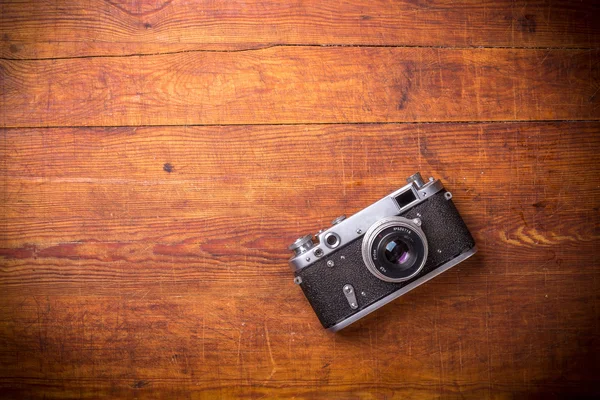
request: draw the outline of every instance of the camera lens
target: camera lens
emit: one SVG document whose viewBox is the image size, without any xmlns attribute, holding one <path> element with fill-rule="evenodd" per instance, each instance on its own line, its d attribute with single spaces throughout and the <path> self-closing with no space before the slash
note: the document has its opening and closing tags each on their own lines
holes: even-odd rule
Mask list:
<svg viewBox="0 0 600 400">
<path fill-rule="evenodd" d="M 399 282 L 411 279 L 419 273 L 425 264 L 427 256 L 427 240 L 421 229 L 411 221 L 402 217 L 388 217 L 377 222 L 371 226 L 365 235 L 362 246 L 363 260 L 370 272 L 380 279 L 389 282 Z"/>
</svg>

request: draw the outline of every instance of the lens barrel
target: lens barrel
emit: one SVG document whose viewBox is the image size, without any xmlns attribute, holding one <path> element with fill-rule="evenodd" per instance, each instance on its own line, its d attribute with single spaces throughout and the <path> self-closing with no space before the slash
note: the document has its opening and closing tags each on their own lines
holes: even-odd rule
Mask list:
<svg viewBox="0 0 600 400">
<path fill-rule="evenodd" d="M 363 260 L 371 273 L 381 280 L 389 282 L 400 282 L 408 280 L 416 276 L 421 270 L 426 262 L 428 251 L 427 240 L 424 233 L 416 223 L 403 217 L 396 216 L 381 219 L 370 227 L 363 238 L 362 249 Z"/>
</svg>

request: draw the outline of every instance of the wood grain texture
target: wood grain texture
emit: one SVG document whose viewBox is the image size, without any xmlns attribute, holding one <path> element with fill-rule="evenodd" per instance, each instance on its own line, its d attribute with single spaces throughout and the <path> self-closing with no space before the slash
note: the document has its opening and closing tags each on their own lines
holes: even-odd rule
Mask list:
<svg viewBox="0 0 600 400">
<path fill-rule="evenodd" d="M 597 50 L 430 49 L 416 48 L 339 48 L 286 47 L 238 53 L 193 53 L 153 56 L 32 61 L 1 61 L 3 120 L 4 127 L 33 126 L 102 126 L 224 124 L 392 122 L 405 121 L 454 121 L 596 119 L 600 118 L 600 65 Z"/>
<path fill-rule="evenodd" d="M 565 122 L 559 123 L 431 124 L 3 129 L 0 156 L 5 173 L 1 240 L 0 357 L 5 394 L 15 397 L 79 398 L 151 396 L 157 398 L 272 397 L 475 398 L 590 396 L 597 393 L 595 373 L 599 368 L 598 265 L 600 187 L 596 178 L 600 170 L 600 124 Z M 288 270 L 286 244 L 305 231 L 313 232 L 341 213 L 351 214 L 398 187 L 415 168 L 444 179 L 481 250 L 477 255 L 336 336 L 323 331 Z"/>
<path fill-rule="evenodd" d="M 600 398 L 600 251 L 600 9 L 597 2 L 434 0 L 271 1 L 245 0 L 10 0 L 0 2 L 0 353 L 0 399 L 213 399 L 217 398 L 380 399 Z M 319 230 L 340 214 L 353 214 L 398 187 L 415 171 L 442 178 L 481 249 L 475 256 L 336 335 L 324 332 L 299 288 L 293 284 L 286 246 L 300 234 Z"/>
<path fill-rule="evenodd" d="M 294 1 L 248 1 L 210 0 L 163 1 L 150 0 L 30 1 L 3 1 L 0 7 L 0 56 L 11 58 L 45 58 L 105 55 L 150 54 L 179 51 L 247 49 L 272 45 L 368 45 L 466 47 L 477 46 L 492 47 L 597 48 L 600 44 L 600 25 L 596 22 L 600 8 L 596 2 L 528 1 L 427 0 L 324 2 L 316 0 Z"/>
</svg>

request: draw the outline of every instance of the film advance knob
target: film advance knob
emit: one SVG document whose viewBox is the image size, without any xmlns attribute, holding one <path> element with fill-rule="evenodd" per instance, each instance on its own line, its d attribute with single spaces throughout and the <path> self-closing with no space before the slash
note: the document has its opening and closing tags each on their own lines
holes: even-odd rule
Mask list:
<svg viewBox="0 0 600 400">
<path fill-rule="evenodd" d="M 416 173 L 407 178 L 407 183 L 409 183 L 413 182 L 416 184 L 417 188 L 421 188 L 425 183 L 420 173 L 418 172 L 416 172 Z"/>
</svg>

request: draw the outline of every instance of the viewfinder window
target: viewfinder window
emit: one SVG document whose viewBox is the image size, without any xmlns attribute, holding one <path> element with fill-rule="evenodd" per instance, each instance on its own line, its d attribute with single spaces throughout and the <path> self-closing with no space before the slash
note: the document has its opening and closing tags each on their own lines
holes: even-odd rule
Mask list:
<svg viewBox="0 0 600 400">
<path fill-rule="evenodd" d="M 412 190 L 408 190 L 398 195 L 394 198 L 400 208 L 403 208 L 417 199 L 415 195 Z"/>
</svg>

